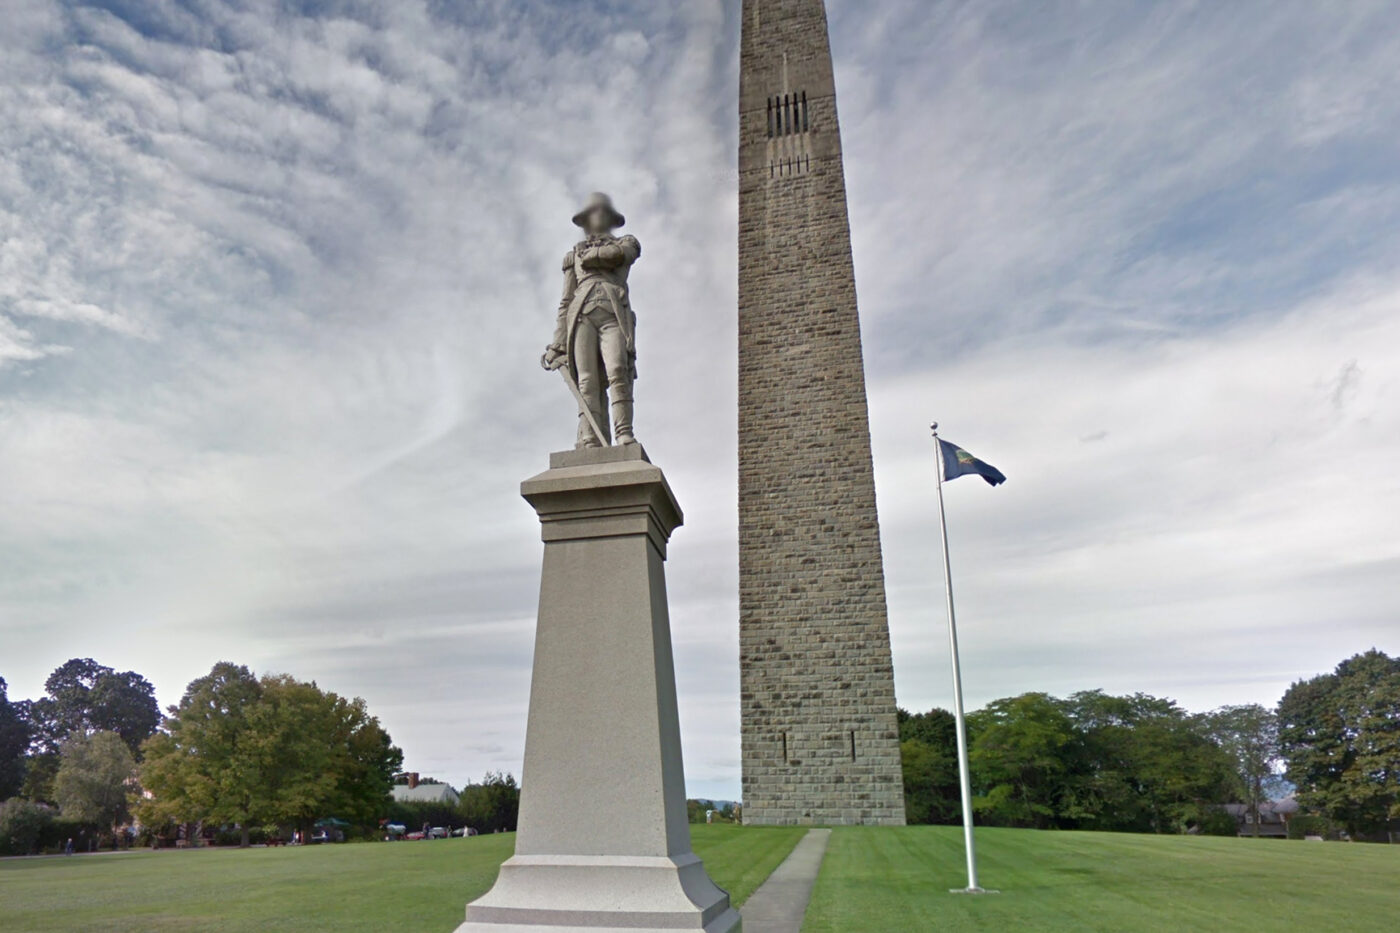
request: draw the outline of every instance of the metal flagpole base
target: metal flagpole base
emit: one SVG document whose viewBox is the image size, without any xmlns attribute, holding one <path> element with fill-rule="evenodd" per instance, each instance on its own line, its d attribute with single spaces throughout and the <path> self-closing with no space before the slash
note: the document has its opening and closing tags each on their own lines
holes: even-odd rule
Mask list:
<svg viewBox="0 0 1400 933">
<path fill-rule="evenodd" d="M 980 895 L 993 895 L 1001 893 L 999 890 L 987 889 L 976 887 L 966 887 L 968 888 L 950 889 L 948 893 L 957 894 Z"/>
</svg>

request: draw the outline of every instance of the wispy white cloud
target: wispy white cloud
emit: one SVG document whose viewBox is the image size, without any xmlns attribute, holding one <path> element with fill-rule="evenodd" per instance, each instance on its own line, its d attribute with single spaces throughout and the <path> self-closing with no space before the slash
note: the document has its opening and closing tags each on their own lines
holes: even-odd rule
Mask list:
<svg viewBox="0 0 1400 933">
<path fill-rule="evenodd" d="M 876 384 L 875 398 L 881 501 L 920 505 L 885 512 L 892 609 L 901 698 L 916 706 L 948 703 L 941 572 L 935 562 L 929 440 L 921 427 L 931 413 L 954 412 L 944 433 L 1001 467 L 1012 480 L 995 490 L 967 480 L 948 487 L 949 507 L 971 691 L 979 701 L 1034 688 L 1063 693 L 1092 685 L 1169 694 L 1199 708 L 1230 701 L 1272 701 L 1292 679 L 1313 673 L 1327 658 L 1378 644 L 1394 649 L 1394 608 L 1400 596 L 1400 547 L 1393 538 L 1390 506 L 1400 501 L 1400 481 L 1379 466 L 1400 458 L 1400 382 L 1389 375 L 1400 360 L 1400 280 L 1381 288 L 1359 285 L 1310 301 L 1265 325 L 1238 325 L 1201 335 L 1104 352 L 1102 346 L 1001 346 L 928 372 Z"/>
<path fill-rule="evenodd" d="M 533 363 L 548 333 L 576 198 L 597 187 L 613 192 L 645 246 L 633 280 L 642 336 L 639 428 L 687 509 L 669 568 L 688 769 L 696 793 L 737 795 L 735 460 L 735 4 L 353 3 L 29 3 L 11 4 L 0 57 L 0 670 L 17 696 L 37 692 L 47 671 L 75 652 L 150 673 L 165 701 L 220 657 L 295 673 L 367 698 L 420 769 L 459 781 L 490 768 L 518 768 L 539 557 L 537 529 L 515 486 L 573 434 L 567 395 Z M 1395 553 L 1381 526 L 1400 494 L 1378 468 L 1347 484 L 1347 465 L 1392 462 L 1400 187 L 1389 151 L 1400 116 L 1395 39 L 1382 7 L 1260 4 L 1144 7 L 831 1 L 901 698 L 916 707 L 943 699 L 924 426 L 931 416 L 1013 477 L 1007 487 L 950 489 L 972 685 L 981 698 L 1025 689 L 1156 688 L 1196 705 L 1273 696 L 1287 679 L 1386 638 L 1379 607 L 1394 606 Z"/>
</svg>

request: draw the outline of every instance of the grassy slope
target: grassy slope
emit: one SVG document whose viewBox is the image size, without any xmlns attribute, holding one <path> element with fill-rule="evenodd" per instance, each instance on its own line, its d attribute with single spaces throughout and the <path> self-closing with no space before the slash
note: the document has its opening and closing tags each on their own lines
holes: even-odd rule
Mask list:
<svg viewBox="0 0 1400 933">
<path fill-rule="evenodd" d="M 977 832 L 980 882 L 1003 893 L 985 897 L 951 896 L 947 889 L 965 884 L 960 828 L 914 827 L 903 829 L 838 829 L 833 835 L 802 933 L 856 933 L 860 931 L 1100 931 L 1245 931 L 1310 930 L 1392 931 L 1400 928 L 1400 847 L 1264 840 L 983 829 Z"/>
<path fill-rule="evenodd" d="M 448 933 L 461 921 L 464 904 L 490 888 L 500 863 L 513 851 L 514 835 L 494 835 L 462 840 L 277 849 L 138 852 L 109 855 L 0 861 L 0 931 L 110 931 L 239 933 L 272 930 L 300 933 L 315 931 L 380 931 L 403 928 Z M 713 878 L 741 902 L 771 872 L 803 834 L 799 829 L 750 829 L 719 825 L 693 827 L 694 845 Z"/>
</svg>

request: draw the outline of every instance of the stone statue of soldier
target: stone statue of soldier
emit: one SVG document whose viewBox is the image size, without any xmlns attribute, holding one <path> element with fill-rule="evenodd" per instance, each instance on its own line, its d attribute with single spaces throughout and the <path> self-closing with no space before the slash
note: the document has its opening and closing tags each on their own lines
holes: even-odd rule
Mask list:
<svg viewBox="0 0 1400 933">
<path fill-rule="evenodd" d="M 615 236 L 613 232 L 626 222 L 606 194 L 593 193 L 572 220 L 586 235 L 563 259 L 564 287 L 558 310 L 554 337 L 540 361 L 546 370 L 563 369 L 580 405 L 577 448 L 636 443 L 633 425 L 633 384 L 636 377 L 635 316 L 629 302 L 628 273 L 642 250 L 635 236 Z"/>
</svg>

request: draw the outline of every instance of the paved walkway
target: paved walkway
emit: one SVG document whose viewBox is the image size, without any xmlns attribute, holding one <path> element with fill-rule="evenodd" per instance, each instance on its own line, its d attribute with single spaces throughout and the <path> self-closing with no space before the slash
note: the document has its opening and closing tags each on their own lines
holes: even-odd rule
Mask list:
<svg viewBox="0 0 1400 933">
<path fill-rule="evenodd" d="M 744 933 L 800 933 L 805 913 L 831 833 L 831 829 L 814 829 L 809 831 L 768 879 L 747 900 L 741 910 Z"/>
</svg>

